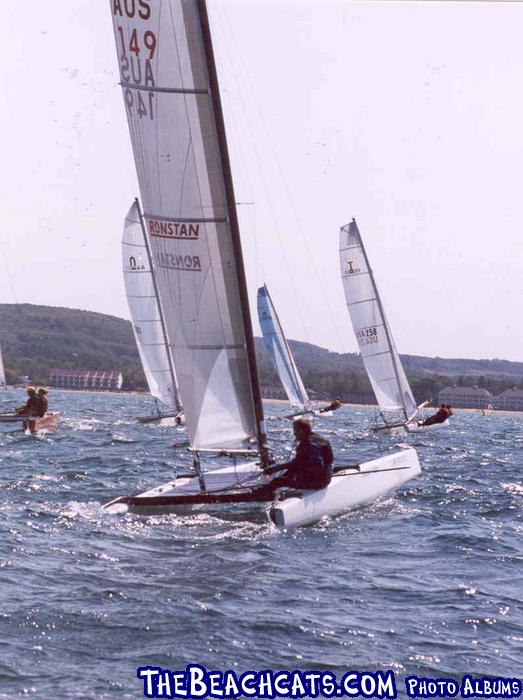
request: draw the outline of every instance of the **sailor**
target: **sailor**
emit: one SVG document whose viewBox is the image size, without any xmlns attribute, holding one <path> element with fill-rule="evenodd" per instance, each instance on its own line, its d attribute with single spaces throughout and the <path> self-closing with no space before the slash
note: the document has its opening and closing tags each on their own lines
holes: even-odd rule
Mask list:
<svg viewBox="0 0 523 700">
<path fill-rule="evenodd" d="M 327 412 L 334 411 L 340 408 L 342 404 L 341 399 L 338 397 L 328 405 L 320 409 L 319 413 L 323 413 Z"/>
<path fill-rule="evenodd" d="M 441 404 L 441 405 L 437 413 L 430 416 L 419 424 L 424 427 L 429 426 L 435 424 L 443 423 L 451 414 L 452 416 L 452 411 L 445 404 Z"/>
<path fill-rule="evenodd" d="M 38 389 L 38 395 L 41 403 L 40 408 L 40 417 L 42 417 L 48 412 L 49 406 L 49 402 L 47 396 L 48 391 L 43 387 Z"/>
<path fill-rule="evenodd" d="M 27 402 L 22 406 L 18 407 L 15 411 L 17 415 L 26 416 L 39 416 L 41 411 L 41 401 L 39 396 L 37 395 L 35 387 L 31 386 L 26 389 L 28 396 Z"/>
<path fill-rule="evenodd" d="M 272 480 L 268 486 L 272 491 L 283 486 L 300 489 L 321 489 L 326 487 L 330 482 L 332 475 L 333 452 L 329 441 L 312 432 L 311 423 L 306 419 L 301 418 L 294 421 L 293 430 L 297 443 L 296 453 L 294 459 L 287 463 L 274 466 L 267 469 L 266 473 L 271 474 L 282 470 L 286 470 L 285 474 Z"/>
</svg>

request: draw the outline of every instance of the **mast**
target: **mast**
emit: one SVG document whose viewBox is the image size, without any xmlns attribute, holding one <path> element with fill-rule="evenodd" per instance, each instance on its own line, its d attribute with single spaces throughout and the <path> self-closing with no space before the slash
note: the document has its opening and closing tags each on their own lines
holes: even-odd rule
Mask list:
<svg viewBox="0 0 523 700">
<path fill-rule="evenodd" d="M 377 286 L 375 282 L 373 272 L 362 240 L 359 231 L 355 218 L 353 218 L 352 221 L 356 228 L 361 248 L 369 275 L 371 280 L 379 310 L 383 321 L 384 330 L 391 355 L 399 396 L 401 396 L 405 420 L 408 420 L 408 417 L 403 396 L 395 352 L 392 351 L 393 345 L 381 299 Z"/>
<path fill-rule="evenodd" d="M 226 198 L 235 262 L 237 270 L 239 293 L 245 337 L 248 365 L 251 381 L 256 423 L 256 436 L 263 466 L 268 463 L 269 457 L 262 402 L 256 361 L 254 341 L 243 258 L 230 161 L 228 152 L 224 120 L 219 90 L 217 71 L 215 62 L 208 14 L 205 0 L 197 0 L 197 4 L 204 51 L 209 79 L 212 105 L 216 124 L 219 147 L 222 164 Z"/>
<path fill-rule="evenodd" d="M 135 203 L 139 216 L 150 269 L 152 282 L 157 304 L 164 343 L 166 349 L 168 362 L 174 394 L 174 399 L 176 408 L 179 412 L 183 409 L 179 394 L 171 347 L 167 332 L 163 310 L 155 276 L 154 265 L 144 221 L 143 215 L 138 198 L 135 198 Z"/>
</svg>

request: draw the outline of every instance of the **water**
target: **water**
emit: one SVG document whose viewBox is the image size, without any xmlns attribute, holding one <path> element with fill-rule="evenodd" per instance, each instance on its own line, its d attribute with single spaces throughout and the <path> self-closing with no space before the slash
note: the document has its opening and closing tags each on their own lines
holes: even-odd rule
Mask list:
<svg viewBox="0 0 523 700">
<path fill-rule="evenodd" d="M 406 438 L 418 449 L 423 471 L 419 478 L 371 506 L 293 533 L 279 533 L 263 522 L 198 516 L 114 516 L 101 511 L 101 504 L 120 494 L 133 493 L 172 477 L 174 461 L 188 467 L 188 456 L 171 449 L 176 431 L 136 424 L 132 417 L 149 411 L 146 397 L 52 393 L 53 405 L 67 416 L 58 435 L 38 439 L 0 432 L 0 699 L 28 695 L 39 698 L 143 698 L 135 668 L 148 664 L 176 670 L 196 661 L 211 669 L 327 669 L 340 675 L 347 670 L 394 669 L 398 679 L 413 673 L 432 677 L 491 674 L 517 677 L 521 668 L 523 640 L 523 608 L 521 604 L 523 487 L 521 483 L 523 415 L 457 414 L 450 429 Z M 396 447 L 398 438 L 374 440 L 359 435 L 372 419 L 373 410 L 345 408 L 319 425 L 345 461 L 369 458 Z M 280 453 L 290 446 L 290 429 L 282 420 L 267 421 Z M 20 392 L 6 392 L 4 400 L 22 401 Z M 285 410 L 273 404 L 266 409 L 272 417 Z"/>
</svg>

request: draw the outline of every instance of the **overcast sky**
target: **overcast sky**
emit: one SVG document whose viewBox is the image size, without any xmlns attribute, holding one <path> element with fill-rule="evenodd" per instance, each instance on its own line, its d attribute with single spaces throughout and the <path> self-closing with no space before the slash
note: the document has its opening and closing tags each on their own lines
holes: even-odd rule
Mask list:
<svg viewBox="0 0 523 700">
<path fill-rule="evenodd" d="M 266 280 L 288 336 L 340 351 L 356 351 L 341 284 L 338 257 L 338 228 L 356 216 L 400 352 L 451 357 L 523 359 L 522 285 L 523 177 L 523 3 L 385 2 L 243 2 L 211 2 L 210 8 L 253 310 L 257 285 Z M 138 189 L 118 75 L 109 2 L 105 0 L 2 0 L 0 31 L 0 164 L 3 210 L 0 255 L 0 301 L 69 306 L 129 317 L 122 280 L 120 243 L 123 217 Z"/>
</svg>

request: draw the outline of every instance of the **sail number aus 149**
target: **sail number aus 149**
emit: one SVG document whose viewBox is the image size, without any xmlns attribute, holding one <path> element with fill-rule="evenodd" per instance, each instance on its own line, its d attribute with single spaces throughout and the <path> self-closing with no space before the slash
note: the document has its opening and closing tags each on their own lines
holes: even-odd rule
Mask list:
<svg viewBox="0 0 523 700">
<path fill-rule="evenodd" d="M 118 26 L 116 28 L 120 46 L 119 56 L 120 60 L 120 71 L 123 83 L 133 83 L 141 89 L 135 89 L 125 86 L 124 93 L 125 102 L 131 116 L 135 110 L 140 119 L 144 117 L 154 118 L 154 92 L 150 91 L 144 93 L 143 88 L 156 87 L 151 62 L 155 54 L 158 42 L 155 33 L 150 30 L 139 32 L 136 28 L 132 30 L 128 43 L 122 27 Z"/>
</svg>

